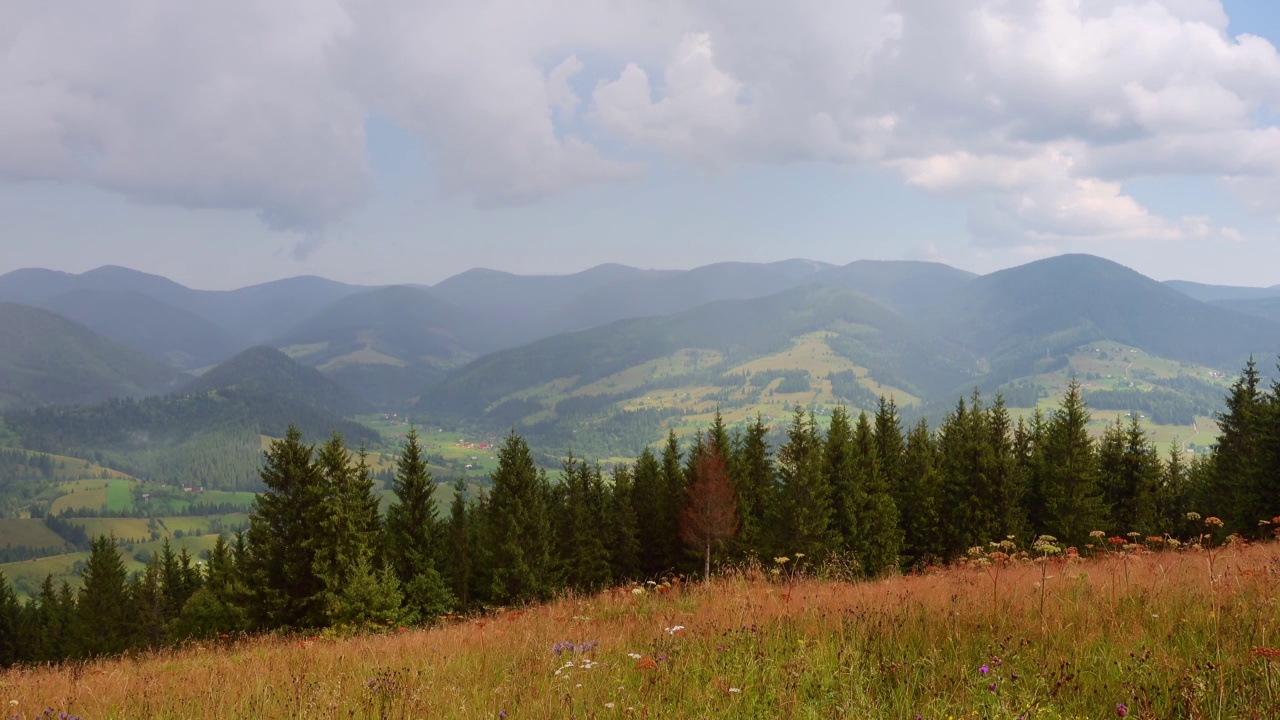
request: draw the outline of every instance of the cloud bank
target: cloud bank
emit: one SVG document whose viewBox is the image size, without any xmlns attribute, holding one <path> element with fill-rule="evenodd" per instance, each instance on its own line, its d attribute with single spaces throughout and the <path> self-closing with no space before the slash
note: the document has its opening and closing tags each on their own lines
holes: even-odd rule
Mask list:
<svg viewBox="0 0 1280 720">
<path fill-rule="evenodd" d="M 267 225 L 315 237 L 363 203 L 371 188 L 364 129 L 371 114 L 383 115 L 423 139 L 442 189 L 485 206 L 525 203 L 593 184 L 633 182 L 657 159 L 726 173 L 747 164 L 825 163 L 886 168 L 920 191 L 962 199 L 970 207 L 969 230 L 978 245 L 1033 249 L 1080 241 L 1239 240 L 1239 233 L 1206 217 L 1161 217 L 1124 192 L 1125 183 L 1141 177 L 1212 176 L 1257 212 L 1280 213 L 1280 53 L 1262 37 L 1227 35 L 1227 17 L 1217 0 L 892 0 L 771 2 L 764 0 L 435 0 L 225 0 L 219 3 L 115 2 L 15 0 L 0 7 L 0 181 L 45 180 L 91 184 L 142 202 L 255 211 Z"/>
</svg>

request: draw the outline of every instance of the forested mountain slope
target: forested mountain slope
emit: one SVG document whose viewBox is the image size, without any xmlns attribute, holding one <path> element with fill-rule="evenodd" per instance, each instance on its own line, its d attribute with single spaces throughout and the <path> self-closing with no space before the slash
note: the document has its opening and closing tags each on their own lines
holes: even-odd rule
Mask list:
<svg viewBox="0 0 1280 720">
<path fill-rule="evenodd" d="M 181 374 L 140 353 L 93 332 L 82 325 L 45 310 L 11 303 L 0 303 L 0 409 L 93 402 L 112 397 L 143 396 L 175 389 L 181 381 Z"/>
</svg>

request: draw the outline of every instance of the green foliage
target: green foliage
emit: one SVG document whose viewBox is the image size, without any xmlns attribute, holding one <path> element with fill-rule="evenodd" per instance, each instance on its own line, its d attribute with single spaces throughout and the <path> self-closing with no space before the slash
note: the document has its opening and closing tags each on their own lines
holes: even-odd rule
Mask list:
<svg viewBox="0 0 1280 720">
<path fill-rule="evenodd" d="M 802 409 L 797 409 L 787 435 L 787 442 L 778 450 L 777 462 L 780 485 L 779 518 L 774 546 L 780 555 L 789 555 L 800 551 L 813 560 L 821 561 L 839 541 L 839 531 L 832 527 L 833 514 L 831 485 L 823 470 L 823 448 L 814 417 L 805 413 Z"/>
<path fill-rule="evenodd" d="M 0 303 L 0 335 L 6 341 L 0 344 L 0 410 L 15 408 L 97 402 L 113 397 L 140 396 L 171 390 L 178 385 L 180 377 L 178 372 L 133 350 L 92 332 L 88 328 L 49 312 L 11 303 Z"/>
<path fill-rule="evenodd" d="M 513 433 L 507 437 L 498 451 L 498 469 L 492 474 L 493 487 L 484 516 L 487 549 L 485 570 L 489 583 L 487 594 L 494 602 L 505 604 L 547 599 L 552 592 L 551 531 L 547 508 L 550 490 L 546 474 L 535 467 L 524 439 Z"/>
</svg>

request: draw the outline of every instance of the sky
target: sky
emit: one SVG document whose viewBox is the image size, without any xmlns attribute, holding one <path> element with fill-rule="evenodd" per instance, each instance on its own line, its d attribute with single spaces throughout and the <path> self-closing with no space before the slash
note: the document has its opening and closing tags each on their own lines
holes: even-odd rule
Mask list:
<svg viewBox="0 0 1280 720">
<path fill-rule="evenodd" d="M 609 261 L 652 268 L 686 268 L 720 261 L 920 259 L 986 272 L 1065 252 L 1100 254 L 1153 277 L 1242 285 L 1280 284 L 1280 3 L 1266 0 L 436 0 L 225 0 L 213 3 L 10 0 L 0 5 L 0 273 L 27 266 L 81 272 L 109 263 L 161 274 L 195 288 L 225 289 L 306 273 L 362 284 L 432 283 L 475 266 L 525 273 L 568 273 Z"/>
</svg>

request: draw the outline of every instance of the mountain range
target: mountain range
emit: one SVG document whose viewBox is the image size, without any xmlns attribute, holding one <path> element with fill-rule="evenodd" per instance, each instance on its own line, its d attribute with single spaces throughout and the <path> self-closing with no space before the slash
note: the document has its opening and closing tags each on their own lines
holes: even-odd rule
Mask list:
<svg viewBox="0 0 1280 720">
<path fill-rule="evenodd" d="M 1235 372 L 1250 355 L 1268 356 L 1280 349 L 1280 288 L 1239 288 L 1181 281 L 1157 282 L 1116 263 L 1086 255 L 1066 255 L 981 276 L 934 262 L 858 261 L 842 266 L 802 260 L 767 263 L 720 263 L 679 272 L 604 265 L 574 274 L 527 276 L 477 268 L 430 286 L 363 287 L 312 277 L 297 277 L 230 291 L 193 290 L 159 276 L 111 266 L 77 275 L 41 269 L 17 270 L 0 277 L 0 409 L 85 404 L 116 397 L 239 390 L 246 403 L 290 396 L 319 377 L 332 387 L 302 404 L 338 417 L 380 409 L 451 418 L 490 427 L 540 428 L 553 438 L 592 428 L 606 435 L 612 425 L 653 421 L 668 425 L 716 406 L 760 409 L 772 403 L 837 402 L 863 407 L 886 392 L 906 407 L 945 404 L 974 386 L 991 392 L 1070 363 L 1072 354 L 1091 344 L 1113 343 L 1179 364 Z M 280 359 L 314 374 L 301 386 Z M 669 390 L 689 402 L 658 401 Z"/>
</svg>

